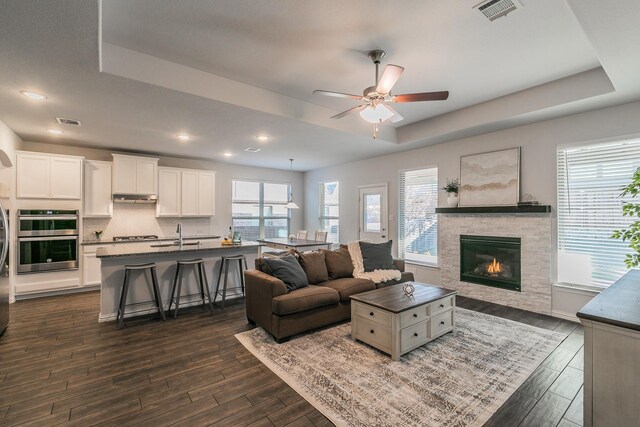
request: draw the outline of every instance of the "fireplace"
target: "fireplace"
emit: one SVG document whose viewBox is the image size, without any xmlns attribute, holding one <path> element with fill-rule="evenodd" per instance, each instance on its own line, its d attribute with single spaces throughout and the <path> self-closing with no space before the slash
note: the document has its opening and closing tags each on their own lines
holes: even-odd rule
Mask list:
<svg viewBox="0 0 640 427">
<path fill-rule="evenodd" d="M 475 283 L 520 292 L 521 288 L 521 239 L 513 237 L 502 237 L 482 236 L 460 235 L 460 281 Z"/>
</svg>

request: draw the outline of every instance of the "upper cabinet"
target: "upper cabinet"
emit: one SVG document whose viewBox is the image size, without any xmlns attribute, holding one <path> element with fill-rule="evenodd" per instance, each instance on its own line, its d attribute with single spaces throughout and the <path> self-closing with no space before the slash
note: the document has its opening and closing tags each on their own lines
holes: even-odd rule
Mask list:
<svg viewBox="0 0 640 427">
<path fill-rule="evenodd" d="M 188 217 L 198 217 L 213 216 L 215 212 L 215 172 L 164 167 L 159 167 L 159 189 L 157 211 L 157 216 Z"/>
<path fill-rule="evenodd" d="M 17 178 L 17 198 L 54 199 L 80 200 L 82 196 L 82 175 L 83 157 L 67 156 L 29 152 L 17 152 L 16 158 L 17 162 L 16 168 Z"/>
<path fill-rule="evenodd" d="M 113 158 L 113 186 L 112 190 L 113 194 L 152 194 L 154 195 L 158 193 L 158 159 L 154 158 L 116 154 L 112 154 Z"/>
<path fill-rule="evenodd" d="M 83 216 L 88 217 L 111 217 L 113 209 L 112 194 L 112 162 L 86 160 L 84 168 L 84 211 Z"/>
</svg>

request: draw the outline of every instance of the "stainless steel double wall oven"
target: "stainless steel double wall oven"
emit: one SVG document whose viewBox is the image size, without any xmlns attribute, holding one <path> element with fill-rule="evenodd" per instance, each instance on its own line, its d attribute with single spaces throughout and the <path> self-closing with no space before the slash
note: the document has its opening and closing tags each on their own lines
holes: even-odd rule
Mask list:
<svg viewBox="0 0 640 427">
<path fill-rule="evenodd" d="M 78 256 L 79 248 L 79 216 L 77 210 L 18 210 L 18 260 L 17 273 L 21 274 L 63 270 L 74 270 L 79 268 Z"/>
</svg>

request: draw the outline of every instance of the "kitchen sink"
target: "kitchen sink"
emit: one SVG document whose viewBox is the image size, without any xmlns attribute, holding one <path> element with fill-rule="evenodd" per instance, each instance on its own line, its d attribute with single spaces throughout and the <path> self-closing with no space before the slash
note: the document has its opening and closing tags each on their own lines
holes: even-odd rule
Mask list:
<svg viewBox="0 0 640 427">
<path fill-rule="evenodd" d="M 171 243 L 163 243 L 153 244 L 149 246 L 151 247 L 168 247 L 179 246 L 179 243 L 173 242 Z M 201 243 L 198 241 L 196 242 L 183 242 L 183 246 L 189 246 L 198 245 Z"/>
</svg>

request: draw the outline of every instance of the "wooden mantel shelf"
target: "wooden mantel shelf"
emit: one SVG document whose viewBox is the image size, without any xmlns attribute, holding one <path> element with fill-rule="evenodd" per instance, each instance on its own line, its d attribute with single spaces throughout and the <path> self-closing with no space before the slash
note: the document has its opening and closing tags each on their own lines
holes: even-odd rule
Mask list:
<svg viewBox="0 0 640 427">
<path fill-rule="evenodd" d="M 551 212 L 551 205 L 535 205 L 533 206 L 489 206 L 467 207 L 440 207 L 435 209 L 436 213 L 451 214 L 526 214 L 549 213 Z"/>
</svg>

